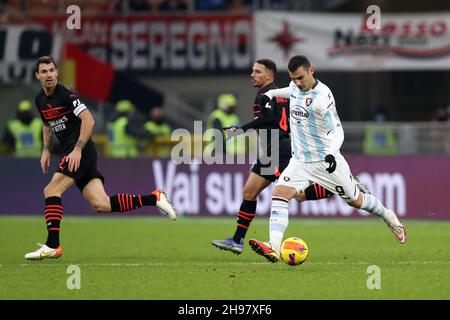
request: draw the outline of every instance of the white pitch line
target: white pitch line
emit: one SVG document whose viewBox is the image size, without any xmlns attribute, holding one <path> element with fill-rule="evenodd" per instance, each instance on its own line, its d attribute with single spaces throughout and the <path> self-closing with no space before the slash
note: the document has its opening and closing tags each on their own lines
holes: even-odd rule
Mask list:
<svg viewBox="0 0 450 320">
<path fill-rule="evenodd" d="M 0 264 L 0 268 L 23 267 L 65 267 L 73 264 L 82 267 L 142 267 L 175 266 L 198 266 L 200 267 L 209 266 L 218 268 L 224 265 L 272 265 L 271 263 L 265 262 L 234 262 L 214 263 L 210 262 L 200 263 L 164 263 L 160 262 L 148 263 L 78 263 L 58 264 L 41 263 L 38 261 L 25 264 Z M 313 262 L 311 261 L 306 264 L 311 265 L 369 265 L 376 264 L 380 265 L 413 264 L 450 264 L 450 261 L 408 261 L 386 262 L 381 263 L 375 262 L 359 261 L 361 262 Z"/>
</svg>

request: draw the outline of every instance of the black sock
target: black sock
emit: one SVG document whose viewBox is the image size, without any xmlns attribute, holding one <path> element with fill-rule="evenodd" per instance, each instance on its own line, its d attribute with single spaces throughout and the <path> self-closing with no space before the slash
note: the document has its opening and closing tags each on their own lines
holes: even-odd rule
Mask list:
<svg viewBox="0 0 450 320">
<path fill-rule="evenodd" d="M 153 194 L 149 195 L 137 195 L 121 194 L 110 196 L 111 212 L 124 212 L 140 208 L 144 206 L 156 206 L 156 195 Z"/>
<path fill-rule="evenodd" d="M 333 195 L 333 193 L 332 193 L 320 185 L 316 183 L 315 183 L 306 188 L 305 190 L 305 194 L 306 200 L 315 200 L 327 198 Z"/>
<path fill-rule="evenodd" d="M 233 237 L 236 242 L 241 243 L 245 237 L 247 231 L 249 227 L 251 222 L 256 214 L 257 201 L 253 201 L 243 200 L 238 214 L 237 223 L 237 228 Z"/>
<path fill-rule="evenodd" d="M 62 204 L 61 197 L 49 197 L 45 199 L 45 209 L 44 213 L 48 232 L 48 237 L 46 243 L 47 246 L 51 248 L 57 248 L 60 244 L 59 238 L 60 226 L 63 214 L 63 208 Z"/>
</svg>

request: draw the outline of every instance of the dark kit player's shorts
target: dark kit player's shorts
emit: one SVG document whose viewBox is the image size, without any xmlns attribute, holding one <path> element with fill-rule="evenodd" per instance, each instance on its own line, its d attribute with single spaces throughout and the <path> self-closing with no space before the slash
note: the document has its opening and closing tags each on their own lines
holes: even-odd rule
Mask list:
<svg viewBox="0 0 450 320">
<path fill-rule="evenodd" d="M 263 174 L 261 173 L 263 168 L 270 168 L 272 164 L 262 164 L 258 158 L 257 162 L 252 167 L 251 171 L 264 178 L 272 182 L 276 181 L 283 171 L 288 165 L 292 155 L 291 152 L 291 142 L 289 138 L 281 138 L 279 141 L 279 155 L 278 163 L 271 174 L 266 174 L 265 169 Z"/>
<path fill-rule="evenodd" d="M 102 174 L 98 171 L 97 166 L 97 153 L 96 148 L 94 143 L 90 142 L 83 148 L 80 164 L 80 166 L 77 171 L 69 172 L 68 168 L 69 162 L 65 162 L 68 155 L 64 155 L 61 160 L 56 171 L 72 178 L 75 180 L 76 185 L 81 192 L 84 188 L 92 179 L 97 178 L 101 179 L 102 182 L 104 182 L 104 178 Z"/>
</svg>

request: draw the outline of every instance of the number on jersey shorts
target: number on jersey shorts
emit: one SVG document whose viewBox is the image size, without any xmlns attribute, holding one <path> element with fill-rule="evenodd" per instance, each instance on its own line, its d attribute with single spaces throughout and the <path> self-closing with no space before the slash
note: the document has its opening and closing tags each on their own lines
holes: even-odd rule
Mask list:
<svg viewBox="0 0 450 320">
<path fill-rule="evenodd" d="M 336 154 L 335 157 L 337 164 L 336 170 L 331 174 L 326 171 L 329 165 L 329 164 L 324 161 L 312 162 L 303 162 L 291 157 L 289 164 L 278 179 L 277 185 L 282 185 L 295 188 L 298 192 L 302 192 L 310 185 L 315 182 L 319 184 L 335 194 L 339 195 L 345 202 L 354 202 L 359 196 L 359 191 L 354 180 L 348 164 L 344 157 L 340 154 Z"/>
</svg>

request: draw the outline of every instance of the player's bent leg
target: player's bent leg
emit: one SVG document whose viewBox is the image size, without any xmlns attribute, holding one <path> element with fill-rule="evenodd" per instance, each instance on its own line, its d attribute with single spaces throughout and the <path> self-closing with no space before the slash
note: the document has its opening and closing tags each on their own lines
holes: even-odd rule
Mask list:
<svg viewBox="0 0 450 320">
<path fill-rule="evenodd" d="M 272 194 L 272 198 L 275 197 L 280 197 L 289 200 L 295 197 L 297 194 L 298 193 L 296 189 L 295 188 L 283 185 L 276 185 L 274 189 Z"/>
<path fill-rule="evenodd" d="M 111 203 L 109 195 L 105 191 L 103 183 L 99 178 L 92 179 L 84 188 L 82 192 L 83 196 L 94 210 L 99 213 L 111 213 Z"/>
<path fill-rule="evenodd" d="M 46 186 L 44 189 L 44 194 L 45 198 L 52 197 L 61 197 L 63 193 L 75 183 L 74 179 L 70 177 L 63 174 L 57 172 L 53 176 L 51 180 Z"/>
<path fill-rule="evenodd" d="M 140 195 L 120 194 L 109 196 L 104 189 L 103 181 L 99 178 L 94 178 L 84 187 L 82 192 L 85 199 L 86 199 L 93 209 L 100 213 L 119 212 L 125 212 L 141 208 L 144 206 L 155 206 L 157 207 L 172 220 L 176 220 L 176 212 L 173 206 L 168 199 L 164 191 L 164 190 L 157 189 L 149 195 Z"/>
<path fill-rule="evenodd" d="M 243 199 L 245 200 L 252 201 L 256 201 L 258 196 L 264 189 L 270 185 L 271 181 L 270 181 L 259 175 L 253 172 L 251 172 L 244 186 L 243 193 Z"/>
</svg>

